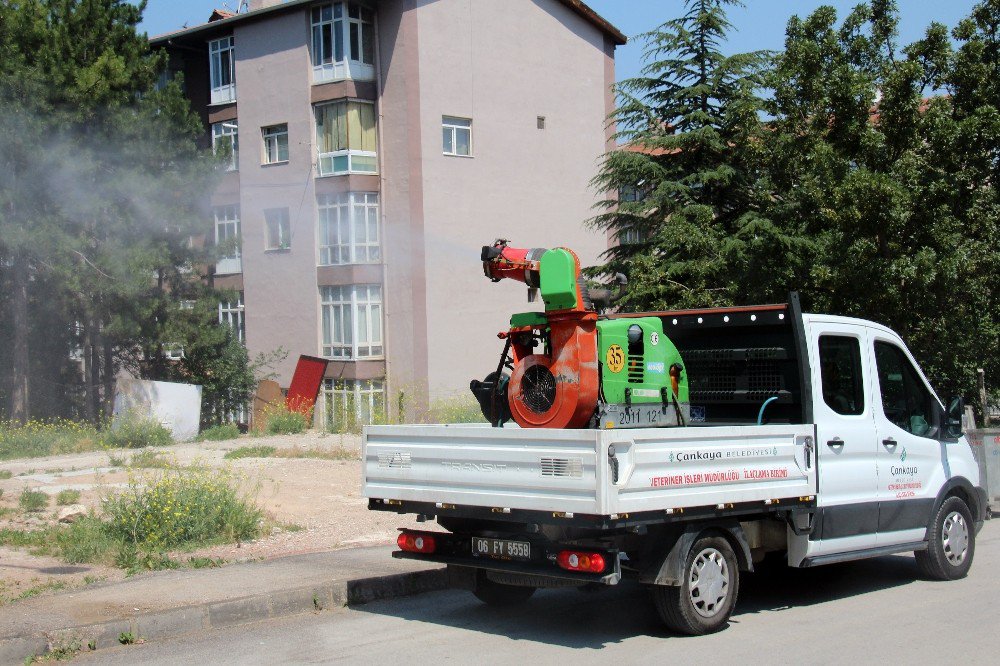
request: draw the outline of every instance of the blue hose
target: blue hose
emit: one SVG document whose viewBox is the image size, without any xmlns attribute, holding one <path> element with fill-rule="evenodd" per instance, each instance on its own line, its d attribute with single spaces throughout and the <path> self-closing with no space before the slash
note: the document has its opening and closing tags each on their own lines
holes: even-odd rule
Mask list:
<svg viewBox="0 0 1000 666">
<path fill-rule="evenodd" d="M 770 403 L 779 399 L 777 396 L 772 396 L 765 401 L 762 405 L 759 412 L 757 421 L 757 425 L 762 425 L 763 416 L 766 408 Z"/>
</svg>

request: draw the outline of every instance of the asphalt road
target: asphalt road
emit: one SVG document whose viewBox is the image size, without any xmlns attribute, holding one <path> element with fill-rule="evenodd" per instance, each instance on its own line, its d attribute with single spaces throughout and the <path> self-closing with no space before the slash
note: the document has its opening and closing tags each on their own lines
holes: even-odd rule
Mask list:
<svg viewBox="0 0 1000 666">
<path fill-rule="evenodd" d="M 120 647 L 79 657 L 77 663 L 142 664 L 266 664 L 343 662 L 410 665 L 442 662 L 488 664 L 650 663 L 692 659 L 698 662 L 827 664 L 832 663 L 1000 663 L 1000 521 L 994 520 L 980 532 L 974 564 L 967 579 L 953 582 L 931 582 L 919 579 L 912 556 L 895 556 L 806 570 L 785 569 L 746 576 L 736 611 L 729 626 L 718 634 L 695 638 L 671 636 L 659 626 L 651 603 L 641 586 L 625 584 L 589 594 L 572 589 L 540 591 L 519 610 L 497 610 L 483 606 L 469 593 L 452 590 L 199 634 L 169 641 Z"/>
</svg>

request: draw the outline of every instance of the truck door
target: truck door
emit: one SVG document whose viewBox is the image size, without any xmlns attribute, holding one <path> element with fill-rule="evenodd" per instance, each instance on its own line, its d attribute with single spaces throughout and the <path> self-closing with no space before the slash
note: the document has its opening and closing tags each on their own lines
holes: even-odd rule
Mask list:
<svg viewBox="0 0 1000 666">
<path fill-rule="evenodd" d="M 865 327 L 846 323 L 824 322 L 820 319 L 810 322 L 810 353 L 812 369 L 814 416 L 816 422 L 819 489 L 817 500 L 819 511 L 808 549 L 809 556 L 875 547 L 877 529 L 876 474 L 876 438 L 870 388 L 871 372 L 868 333 Z"/>
<path fill-rule="evenodd" d="M 909 354 L 898 340 L 876 329 L 871 329 L 873 369 L 877 379 L 876 410 L 879 515 L 878 546 L 897 545 L 924 540 L 938 491 L 946 479 L 947 456 L 944 443 L 940 440 L 942 407 Z"/>
</svg>

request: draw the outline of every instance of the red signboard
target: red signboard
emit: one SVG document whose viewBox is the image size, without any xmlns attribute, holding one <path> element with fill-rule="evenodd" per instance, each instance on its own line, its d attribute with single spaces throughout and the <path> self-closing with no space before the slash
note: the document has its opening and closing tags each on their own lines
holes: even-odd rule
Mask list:
<svg viewBox="0 0 1000 666">
<path fill-rule="evenodd" d="M 307 413 L 311 412 L 315 404 L 329 360 L 321 358 L 303 355 L 299 359 L 286 396 L 285 404 L 289 410 Z"/>
</svg>

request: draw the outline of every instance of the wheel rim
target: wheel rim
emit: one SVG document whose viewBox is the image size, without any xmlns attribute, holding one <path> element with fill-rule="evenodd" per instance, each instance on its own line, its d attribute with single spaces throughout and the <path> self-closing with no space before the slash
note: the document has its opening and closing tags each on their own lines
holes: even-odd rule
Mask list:
<svg viewBox="0 0 1000 666">
<path fill-rule="evenodd" d="M 689 579 L 689 596 L 693 607 L 698 614 L 707 618 L 714 617 L 722 611 L 729 594 L 730 583 L 729 568 L 725 558 L 720 551 L 713 548 L 706 548 L 697 555 L 692 564 Z"/>
<path fill-rule="evenodd" d="M 969 538 L 968 526 L 964 516 L 959 511 L 952 511 L 945 519 L 942 526 L 942 544 L 944 553 L 949 563 L 953 566 L 960 566 L 966 558 L 968 552 Z"/>
</svg>

